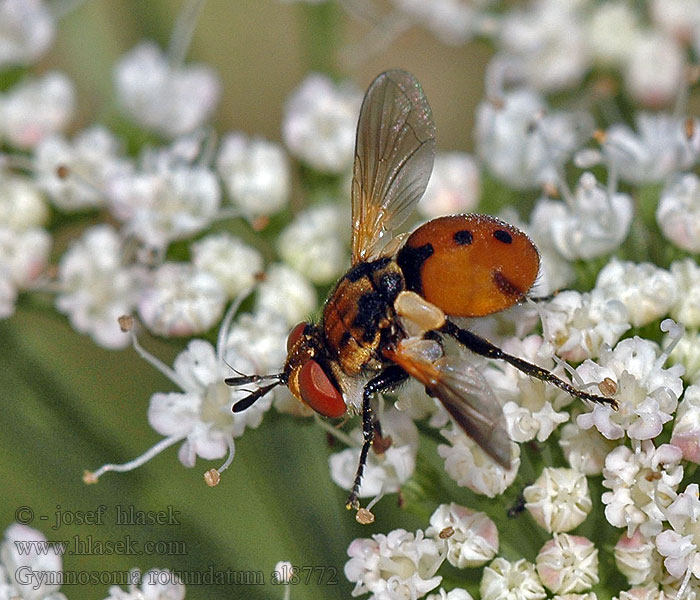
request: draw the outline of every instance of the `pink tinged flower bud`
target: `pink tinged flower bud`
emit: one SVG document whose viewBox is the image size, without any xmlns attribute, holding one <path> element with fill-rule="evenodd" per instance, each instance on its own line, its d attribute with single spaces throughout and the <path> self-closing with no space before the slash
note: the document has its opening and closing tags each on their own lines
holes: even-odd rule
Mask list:
<svg viewBox="0 0 700 600">
<path fill-rule="evenodd" d="M 447 560 L 454 566 L 460 568 L 480 566 L 493 559 L 498 551 L 499 543 L 498 531 L 496 525 L 485 513 L 477 512 L 454 503 L 440 505 L 432 515 L 430 519 L 430 526 L 426 531 L 426 535 L 442 539 L 441 533 L 449 528 L 451 535 L 445 538 L 447 549 Z"/>
<path fill-rule="evenodd" d="M 692 40 L 694 35 L 697 35 L 697 27 L 700 22 L 700 6 L 697 2 L 685 0 L 650 0 L 649 5 L 650 15 L 654 25 L 680 42 L 685 43 Z"/>
<path fill-rule="evenodd" d="M 592 504 L 585 475 L 571 469 L 546 467 L 534 484 L 525 488 L 524 495 L 526 502 L 526 507 L 537 523 L 551 533 L 570 531 L 583 522 L 592 508 Z"/>
<path fill-rule="evenodd" d="M 700 465 L 700 386 L 690 386 L 686 390 L 677 412 L 670 443 L 678 448 L 682 451 L 684 459 Z"/>
<path fill-rule="evenodd" d="M 675 594 L 669 595 L 659 588 L 658 584 L 649 584 L 651 585 L 630 588 L 629 590 L 621 591 L 619 596 L 619 600 L 674 600 Z"/>
<path fill-rule="evenodd" d="M 592 542 L 586 538 L 564 534 L 555 534 L 553 539 L 547 542 L 540 551 L 536 559 L 536 568 L 542 582 L 552 593 L 561 593 L 582 592 L 587 590 L 599 581 L 598 572 L 598 551 Z"/>
<path fill-rule="evenodd" d="M 52 240 L 50 234 L 42 228 L 33 228 L 22 231 L 16 231 L 8 227 L 0 227 L 0 265 L 2 265 L 3 276 L 16 288 L 20 289 L 30 286 L 44 272 L 47 267 Z"/>
<path fill-rule="evenodd" d="M 23 149 L 33 148 L 48 135 L 62 131 L 67 127 L 75 112 L 76 94 L 73 84 L 64 74 L 52 70 L 39 78 L 28 78 L 10 90 L 0 103 L 0 137 L 4 137 L 13 145 Z"/>
<path fill-rule="evenodd" d="M 623 534 L 615 546 L 614 551 L 616 566 L 625 576 L 631 585 L 644 585 L 653 581 L 660 568 L 660 558 L 655 548 L 654 541 L 637 530 L 630 536 Z"/>
</svg>

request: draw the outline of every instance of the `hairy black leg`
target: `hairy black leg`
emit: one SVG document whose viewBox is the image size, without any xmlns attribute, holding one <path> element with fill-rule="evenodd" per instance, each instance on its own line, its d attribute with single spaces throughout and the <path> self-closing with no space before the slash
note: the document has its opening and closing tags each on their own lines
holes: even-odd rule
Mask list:
<svg viewBox="0 0 700 600">
<path fill-rule="evenodd" d="M 391 365 L 374 378 L 367 382 L 363 390 L 362 416 L 363 434 L 363 442 L 358 466 L 352 489 L 346 504 L 347 509 L 360 508 L 357 498 L 369 450 L 374 437 L 375 421 L 371 405 L 371 401 L 374 394 L 391 390 L 408 378 L 408 374 L 402 369 L 396 365 Z"/>
<path fill-rule="evenodd" d="M 503 360 L 526 374 L 530 376 L 552 384 L 578 398 L 609 405 L 616 409 L 618 404 L 614 399 L 589 393 L 576 388 L 545 369 L 518 357 L 506 353 L 486 339 L 460 327 L 448 320 L 440 330 L 441 332 L 451 336 L 472 351 L 485 357 Z"/>
</svg>

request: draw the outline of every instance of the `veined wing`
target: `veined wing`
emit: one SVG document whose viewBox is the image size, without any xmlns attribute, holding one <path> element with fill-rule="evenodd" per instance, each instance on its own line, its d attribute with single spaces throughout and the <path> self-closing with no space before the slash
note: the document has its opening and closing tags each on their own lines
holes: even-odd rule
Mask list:
<svg viewBox="0 0 700 600">
<path fill-rule="evenodd" d="M 400 343 L 396 351 L 387 353 L 387 357 L 396 363 L 412 376 L 424 384 L 428 393 L 438 398 L 458 425 L 496 462 L 506 469 L 510 468 L 511 452 L 511 442 L 506 430 L 505 418 L 500 405 L 489 385 L 481 373 L 460 356 L 441 356 L 441 351 L 435 349 L 436 342 L 414 338 L 409 338 Z"/>
<path fill-rule="evenodd" d="M 352 186 L 352 265 L 376 258 L 396 227 L 404 221 L 425 191 L 433 167 L 435 140 L 435 128 L 430 107 L 419 83 L 411 74 L 398 70 L 383 72 L 371 84 L 364 98 L 358 123 Z"/>
</svg>

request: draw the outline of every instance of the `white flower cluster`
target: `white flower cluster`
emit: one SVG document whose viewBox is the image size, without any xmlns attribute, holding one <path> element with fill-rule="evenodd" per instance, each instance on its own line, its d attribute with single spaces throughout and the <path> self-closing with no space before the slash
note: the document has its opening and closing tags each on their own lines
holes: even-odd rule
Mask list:
<svg viewBox="0 0 700 600">
<path fill-rule="evenodd" d="M 75 94 L 72 83 L 61 73 L 51 71 L 37 78 L 30 74 L 0 95 L 0 139 L 9 147 L 26 153 L 2 155 L 0 169 L 0 317 L 12 316 L 21 291 L 56 293 L 56 308 L 67 315 L 72 326 L 106 348 L 125 348 L 131 340 L 116 323 L 119 316 L 137 313 L 148 330 L 161 336 L 189 336 L 206 333 L 220 321 L 226 304 L 264 278 L 257 309 L 281 312 L 289 322 L 306 317 L 316 306 L 316 297 L 307 278 L 293 269 L 272 269 L 266 278 L 262 253 L 235 235 L 208 232 L 217 220 L 243 216 L 257 229 L 265 227 L 270 215 L 285 210 L 290 196 L 290 168 L 282 145 L 236 132 L 224 136 L 219 147 L 204 128 L 218 101 L 220 82 L 210 67 L 181 65 L 190 34 L 177 28 L 167 56 L 151 42 L 142 43 L 117 62 L 114 73 L 118 101 L 133 121 L 174 140 L 166 147 L 143 147 L 137 159 L 127 154 L 125 141 L 110 129 L 96 124 L 67 137 L 64 132 L 74 114 Z M 0 3 L 0 66 L 31 64 L 44 52 L 54 35 L 54 19 L 41 0 L 5 0 Z M 89 226 L 71 241 L 54 268 L 48 264 L 52 238 L 46 227 L 54 213 L 78 218 L 97 210 L 109 211 L 111 223 Z M 346 260 L 343 245 L 332 259 L 333 276 Z M 172 246 L 204 234 L 187 249 L 172 252 Z M 311 237 L 328 226 L 323 220 L 312 223 Z M 286 291 L 300 298 L 295 304 L 282 300 Z M 182 260 L 165 259 L 171 253 Z"/>
<path fill-rule="evenodd" d="M 62 569 L 62 558 L 59 552 L 41 552 L 42 545 L 49 545 L 46 536 L 41 532 L 26 525 L 14 523 L 5 530 L 3 539 L 0 543 L 0 591 L 4 598 L 59 600 L 66 600 L 66 596 L 60 592 L 61 582 L 56 580 Z"/>
<path fill-rule="evenodd" d="M 148 410 L 149 424 L 164 438 L 138 458 L 122 465 L 106 464 L 93 472 L 86 472 L 83 479 L 87 483 L 95 483 L 104 473 L 112 471 L 123 472 L 137 468 L 170 446 L 182 442 L 177 457 L 185 467 L 194 467 L 197 457 L 207 460 L 226 458 L 223 464 L 216 470 L 216 477 L 231 464 L 235 451 L 235 438 L 242 436 L 246 428 L 257 428 L 262 421 L 263 415 L 271 407 L 274 395 L 269 393 L 244 412 L 232 413 L 232 405 L 250 392 L 229 387 L 223 380 L 231 374 L 231 366 L 249 374 L 278 373 L 285 359 L 285 340 L 289 327 L 284 315 L 270 310 L 261 310 L 244 314 L 233 324 L 232 317 L 242 298 L 232 305 L 220 330 L 216 347 L 206 340 L 194 339 L 176 358 L 172 369 L 143 349 L 132 334 L 132 343 L 141 356 L 166 376 L 179 388 L 179 392 L 155 393 L 151 398 Z M 196 303 L 181 302 L 182 310 L 194 311 L 191 316 L 208 314 L 200 300 Z M 169 273 L 169 277 L 192 278 L 192 273 Z M 284 397 L 288 392 L 283 389 L 279 393 Z M 160 268 L 177 267 L 173 263 Z"/>
<path fill-rule="evenodd" d="M 461 569 L 484 565 L 495 557 L 499 547 L 498 532 L 494 523 L 486 515 L 453 503 L 439 506 L 430 519 L 430 526 L 413 534 L 402 529 L 395 530 L 386 535 L 376 534 L 370 539 L 355 539 L 348 548 L 349 561 L 345 565 L 346 578 L 355 583 L 353 596 L 369 592 L 378 600 L 391 600 L 399 598 L 420 598 L 441 584 L 442 577 L 435 574 L 446 559 L 453 566 Z M 441 588 L 432 598 L 446 598 L 450 600 L 471 599 L 470 595 L 464 590 L 452 590 L 448 593 Z"/>
<path fill-rule="evenodd" d="M 373 599 L 390 600 L 426 597 L 435 600 L 471 600 L 472 596 L 464 589 L 452 588 L 449 592 L 442 588 L 432 595 L 425 595 L 440 585 L 442 577 L 436 574 L 445 560 L 458 569 L 485 566 L 479 586 L 481 598 L 495 600 L 506 598 L 521 600 L 540 600 L 547 597 L 547 590 L 562 597 L 568 594 L 587 592 L 599 582 L 598 551 L 590 540 L 584 537 L 558 533 L 541 547 L 534 564 L 524 559 L 511 561 L 499 556 L 499 535 L 495 524 L 486 514 L 453 503 L 439 506 L 430 518 L 430 525 L 425 531 L 419 530 L 414 534 L 400 529 L 366 538 L 355 539 L 348 548 L 349 561 L 345 565 L 346 578 L 355 583 L 353 596 L 370 592 Z"/>
<path fill-rule="evenodd" d="M 142 42 L 121 58 L 114 68 L 114 80 L 118 102 L 137 123 L 171 138 L 190 132 L 203 123 L 210 117 L 218 102 L 220 84 L 214 71 L 205 65 L 184 66 L 177 63 L 177 57 L 165 56 L 154 42 Z"/>
<path fill-rule="evenodd" d="M 232 405 L 249 393 L 224 384 L 233 367 L 247 374 L 279 373 L 285 358 L 285 339 L 290 327 L 317 309 L 317 293 L 312 283 L 329 283 L 349 261 L 346 241 L 349 217 L 326 202 L 292 221 L 287 211 L 291 193 L 291 163 L 283 144 L 238 132 L 230 132 L 219 139 L 208 126 L 219 100 L 220 83 L 215 71 L 206 65 L 184 63 L 197 3 L 186 3 L 166 53 L 151 42 L 141 42 L 115 63 L 113 74 L 117 102 L 125 118 L 167 140 L 163 144 L 129 140 L 129 127 L 94 125 L 67 135 L 75 111 L 76 95 L 72 82 L 59 71 L 33 75 L 30 68 L 47 49 L 55 35 L 55 17 L 43 0 L 0 0 L 0 69 L 21 66 L 27 70 L 0 94 L 0 140 L 7 153 L 0 155 L 0 318 L 12 317 L 21 293 L 52 294 L 57 310 L 66 315 L 72 327 L 105 348 L 120 349 L 132 344 L 142 357 L 169 377 L 179 391 L 153 394 L 148 410 L 149 423 L 164 438 L 140 457 L 124 465 L 106 465 L 84 478 L 93 482 L 104 472 L 134 469 L 171 445 L 179 444 L 179 461 L 191 468 L 198 458 L 224 460 L 221 471 L 232 462 L 235 440 L 249 427 L 257 427 L 275 398 L 280 409 L 290 411 L 286 389 L 264 398 L 247 411 L 233 414 Z M 315 165 L 314 153 L 335 155 L 320 168 L 341 173 L 351 160 L 360 95 L 350 86 L 337 87 L 324 79 L 325 99 L 312 93 L 317 105 L 290 101 L 289 121 L 298 121 L 295 105 L 306 115 L 288 143 L 291 153 Z M 170 368 L 144 350 L 137 339 L 134 324 L 119 318 L 135 314 L 151 334 L 166 337 L 204 336 L 220 325 L 216 347 L 205 337 L 191 339 Z M 279 262 L 250 243 L 281 212 L 289 223 L 287 241 L 279 244 Z M 62 235 L 55 266 L 49 264 L 53 235 L 66 222 L 70 233 Z M 238 235 L 214 229 L 224 218 L 235 223 Z M 256 293 L 249 313 L 235 315 L 252 290 Z M 318 142 L 316 149 L 302 140 L 302 155 L 298 135 Z M 317 134 L 320 125 L 328 135 L 323 143 Z"/>
<path fill-rule="evenodd" d="M 698 598 L 700 582 L 700 503 L 689 463 L 700 464 L 700 265 L 693 255 L 700 249 L 700 119 L 684 113 L 694 77 L 691 67 L 700 57 L 700 4 L 683 0 L 630 3 L 544 0 L 504 8 L 500 2 L 421 2 L 394 0 L 395 32 L 419 24 L 448 44 L 461 44 L 477 35 L 491 40 L 497 49 L 486 70 L 486 96 L 476 110 L 475 145 L 481 168 L 470 175 L 466 156 L 447 164 L 446 155 L 436 157 L 435 178 L 422 201 L 421 212 L 428 217 L 473 209 L 472 181 L 484 181 L 515 201 L 529 193 L 535 206 L 527 217 L 507 208 L 502 217 L 531 234 L 540 252 L 541 265 L 533 296 L 553 296 L 529 306 L 472 323 L 508 354 L 520 357 L 571 382 L 576 387 L 614 400 L 618 407 L 585 403 L 504 363 L 475 361 L 504 410 L 504 426 L 513 444 L 508 472 L 489 459 L 479 446 L 452 422 L 446 428 L 443 409 L 411 387 L 399 393 L 397 406 L 415 420 L 430 417 L 429 427 L 439 427 L 447 442 L 437 446 L 446 473 L 458 485 L 491 499 L 508 494 L 508 487 L 532 464 L 532 449 L 558 443 L 569 466 L 559 465 L 549 449 L 544 457 L 536 453 L 535 481 L 523 489 L 523 506 L 534 521 L 553 536 L 540 550 L 534 563 L 498 557 L 484 569 L 479 590 L 483 598 L 597 598 L 591 589 L 599 583 L 598 560 L 605 560 L 603 546 L 570 532 L 587 520 L 598 499 L 588 477 L 602 475 L 606 527 L 625 529 L 613 555 L 631 589 L 616 592 L 618 598 Z M 404 598 L 380 587 L 391 579 L 389 571 L 357 572 L 355 553 L 347 573 L 358 593 L 372 593 L 372 598 Z M 461 597 L 467 591 L 443 589 L 425 598 Z M 621 119 L 619 105 L 630 104 L 635 108 Z M 428 593 L 415 586 L 411 598 Z M 396 556 L 386 547 L 383 559 Z"/>
<path fill-rule="evenodd" d="M 496 44 L 497 52 L 489 66 L 488 75 L 527 85 L 546 93 L 568 90 L 580 85 L 591 70 L 600 67 L 617 72 L 622 79 L 625 90 L 636 103 L 655 108 L 672 104 L 683 86 L 688 53 L 700 55 L 700 7 L 691 0 L 650 0 L 642 4 L 643 11 L 623 1 L 598 3 L 587 0 L 564 2 L 557 0 L 538 0 L 504 12 L 502 3 L 491 0 L 442 0 L 426 3 L 415 0 L 393 0 L 395 7 L 394 21 L 420 24 L 430 30 L 443 42 L 454 45 L 464 44 L 476 35 L 489 39 Z"/>
<path fill-rule="evenodd" d="M 51 544 L 43 533 L 26 525 L 14 523 L 8 527 L 0 544 L 0 597 L 15 600 L 67 600 L 65 595 L 58 591 L 62 584 L 85 584 L 75 575 L 85 575 L 79 572 L 63 573 L 61 552 Z M 186 588 L 175 574 L 165 569 L 152 569 L 143 574 L 137 569 L 133 569 L 127 574 L 130 582 L 128 592 L 117 586 L 110 587 L 106 600 L 138 600 L 151 599 L 184 600 Z"/>
<path fill-rule="evenodd" d="M 379 599 L 470 600 L 470 593 L 437 574 L 445 561 L 459 570 L 483 568 L 470 588 L 486 600 L 595 599 L 604 561 L 614 561 L 631 589 L 607 591 L 619 598 L 700 598 L 700 502 L 693 469 L 700 463 L 700 182 L 700 118 L 686 113 L 694 63 L 700 58 L 700 5 L 696 0 L 596 1 L 394 0 L 377 12 L 371 0 L 341 4 L 387 26 L 387 37 L 417 23 L 453 46 L 479 36 L 493 42 L 494 52 L 486 71 L 486 94 L 475 112 L 475 155 L 440 150 L 419 211 L 426 218 L 519 202 L 508 219 L 530 233 L 540 252 L 541 270 L 530 303 L 468 324 L 506 351 L 584 391 L 610 398 L 611 404 L 587 403 L 508 364 L 479 358 L 463 364 L 480 376 L 473 387 L 504 415 L 488 425 L 510 445 L 510 469 L 499 465 L 415 382 L 398 391 L 396 405 L 377 399 L 378 428 L 358 496 L 432 494 L 417 482 L 424 473 L 419 420 L 426 419 L 444 469 L 445 486 L 490 508 L 516 493 L 531 531 L 442 498 L 420 498 L 438 506 L 424 531 L 396 530 L 351 542 L 345 572 L 357 594 Z M 112 72 L 117 104 L 130 126 L 92 124 L 79 131 L 70 128 L 77 104 L 73 83 L 61 72 L 33 70 L 56 36 L 56 17 L 42 0 L 0 0 L 0 70 L 18 70 L 0 98 L 0 318 L 11 318 L 22 295 L 50 294 L 73 328 L 107 349 L 132 346 L 145 360 L 168 377 L 177 390 L 152 394 L 146 416 L 162 440 L 126 465 L 106 464 L 84 476 L 91 483 L 107 472 L 133 470 L 172 445 L 186 468 L 200 459 L 223 461 L 204 476 L 212 486 L 234 458 L 236 441 L 248 428 L 257 428 L 272 405 L 283 412 L 309 416 L 282 386 L 236 414 L 232 405 L 251 394 L 223 383 L 234 370 L 246 375 L 278 374 L 286 358 L 285 339 L 291 326 L 318 310 L 318 288 L 326 288 L 349 266 L 347 193 L 361 94 L 352 83 L 308 73 L 285 100 L 280 143 L 238 131 L 218 136 L 210 125 L 223 88 L 210 66 L 184 62 L 191 31 L 181 23 L 167 51 L 142 41 L 117 61 Z M 8 530 L 0 554 L 0 597 L 28 596 L 12 570 L 24 561 L 45 570 L 61 570 L 60 558 L 13 555 L 13 540 L 45 540 L 41 534 L 16 525 Z M 362 429 L 339 430 L 317 419 L 348 447 L 329 456 L 331 479 L 344 490 L 352 488 L 363 438 Z M 189 338 L 171 367 L 145 351 L 126 315 L 136 315 L 152 335 Z M 184 597 L 182 586 L 155 591 L 136 584 L 128 591 L 112 587 L 109 598 Z M 580 526 L 593 538 L 599 525 L 617 545 L 577 535 Z M 448 358 L 464 349 L 425 339 Z M 64 600 L 56 585 L 31 596 Z M 602 503 L 605 512 L 594 527 L 587 519 Z M 150 146 L 128 132 L 147 128 Z M 467 403 L 476 421 L 484 415 Z M 55 234 L 57 256 L 50 259 Z"/>
<path fill-rule="evenodd" d="M 48 220 L 48 208 L 40 192 L 34 182 L 28 177 L 0 172 L 0 317 L 6 318 L 14 314 L 18 293 L 23 290 L 30 289 L 41 282 L 41 278 L 47 266 L 52 242 L 50 234 L 44 227 Z"/>
</svg>

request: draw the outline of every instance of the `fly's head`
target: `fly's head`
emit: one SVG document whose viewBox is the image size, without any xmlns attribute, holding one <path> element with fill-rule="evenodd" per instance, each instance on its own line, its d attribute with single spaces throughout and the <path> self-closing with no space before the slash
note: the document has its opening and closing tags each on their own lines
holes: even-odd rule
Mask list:
<svg viewBox="0 0 700 600">
<path fill-rule="evenodd" d="M 323 334 L 318 326 L 311 323 L 303 322 L 295 326 L 290 333 L 287 340 L 287 358 L 282 372 L 268 375 L 257 375 L 229 377 L 224 381 L 229 385 L 235 387 L 273 380 L 272 383 L 262 385 L 257 389 L 233 405 L 233 412 L 241 412 L 278 385 L 287 385 L 291 393 L 298 399 L 323 416 L 334 418 L 342 416 L 346 410 L 345 400 L 329 367 L 324 348 Z"/>
<path fill-rule="evenodd" d="M 291 393 L 297 398 L 323 416 L 334 418 L 344 415 L 346 411 L 346 405 L 342 394 L 329 366 L 322 331 L 317 325 L 303 322 L 293 328 L 287 340 L 287 346 L 288 354 L 284 370 L 287 384 Z"/>
</svg>

